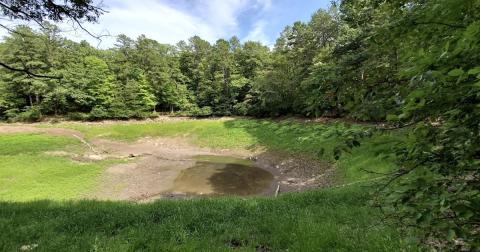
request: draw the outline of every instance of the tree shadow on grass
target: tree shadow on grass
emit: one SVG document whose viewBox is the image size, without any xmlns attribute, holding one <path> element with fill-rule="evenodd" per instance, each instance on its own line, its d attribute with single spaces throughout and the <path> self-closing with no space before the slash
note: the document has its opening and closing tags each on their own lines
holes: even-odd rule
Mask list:
<svg viewBox="0 0 480 252">
<path fill-rule="evenodd" d="M 339 190 L 309 192 L 299 195 L 284 195 L 277 198 L 261 198 L 243 199 L 239 198 L 201 199 L 181 201 L 164 200 L 146 204 L 139 204 L 132 202 L 85 201 L 72 201 L 0 202 L 0 251 L 17 251 L 24 245 L 38 245 L 37 249 L 41 251 L 88 251 L 92 250 L 125 251 L 143 250 L 156 251 L 184 250 L 189 251 L 230 249 L 227 242 L 232 240 L 247 241 L 245 249 L 254 251 L 257 246 L 266 244 L 274 251 L 290 249 L 295 250 L 291 245 L 296 243 L 298 238 L 320 237 L 329 231 L 329 237 L 334 240 L 341 250 L 350 250 L 354 248 L 373 251 L 385 250 L 385 245 L 392 249 L 399 247 L 394 230 L 379 226 L 374 229 L 366 228 L 378 216 L 372 209 L 364 207 L 366 192 L 360 188 L 348 188 Z M 323 224 L 304 226 L 298 223 L 324 223 L 329 228 L 322 228 Z M 320 248 L 327 251 L 331 243 L 326 241 Z M 362 237 L 362 240 L 351 239 L 352 235 Z M 338 229 L 333 229 L 335 223 L 342 223 Z"/>
<path fill-rule="evenodd" d="M 311 123 L 299 123 L 291 120 L 281 121 L 279 122 L 266 119 L 237 119 L 223 122 L 225 127 L 231 129 L 241 129 L 248 133 L 251 137 L 255 139 L 256 144 L 249 146 L 249 149 L 254 149 L 260 146 L 267 151 L 282 151 L 294 155 L 301 155 L 320 160 L 333 161 L 333 157 L 332 153 L 337 141 L 333 136 L 336 131 L 346 129 L 346 125 L 342 123 L 331 123 L 327 124 Z"/>
<path fill-rule="evenodd" d="M 389 172 L 392 168 L 396 167 L 394 163 L 395 158 L 394 147 L 402 142 L 405 134 L 401 132 L 391 132 L 374 134 L 370 137 L 363 139 L 360 146 L 350 151 L 345 151 L 341 156 L 338 163 L 334 158 L 334 151 L 336 147 L 345 145 L 345 140 L 342 136 L 342 132 L 355 131 L 364 131 L 368 126 L 341 122 L 318 123 L 314 122 L 305 123 L 303 122 L 296 122 L 292 120 L 281 121 L 265 120 L 245 120 L 239 119 L 224 122 L 225 128 L 241 129 L 248 133 L 260 145 L 266 149 L 266 153 L 271 152 L 280 152 L 293 157 L 299 157 L 299 160 L 304 160 L 311 159 L 321 161 L 332 164 L 335 163 L 344 165 L 340 167 L 342 174 L 338 174 L 341 181 L 347 172 L 354 181 L 357 174 L 365 173 L 364 177 L 377 177 L 370 173 L 366 174 L 365 170 L 383 173 Z M 362 158 L 365 163 L 364 165 L 359 165 L 355 158 Z"/>
</svg>

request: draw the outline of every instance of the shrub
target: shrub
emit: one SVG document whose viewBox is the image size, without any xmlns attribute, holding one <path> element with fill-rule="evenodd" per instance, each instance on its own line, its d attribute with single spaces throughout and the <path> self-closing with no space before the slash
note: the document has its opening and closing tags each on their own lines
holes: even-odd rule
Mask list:
<svg viewBox="0 0 480 252">
<path fill-rule="evenodd" d="M 37 122 L 41 120 L 42 116 L 42 114 L 40 108 L 36 106 L 31 106 L 33 107 L 27 107 L 27 109 L 23 112 L 17 114 L 13 113 L 16 112 L 12 110 L 7 111 L 8 115 L 10 121 L 17 122 Z M 16 110 L 17 113 L 19 111 L 17 110 Z"/>
<path fill-rule="evenodd" d="M 188 110 L 177 112 L 176 115 L 181 116 L 203 117 L 207 117 L 212 115 L 213 113 L 213 111 L 211 107 L 207 106 L 200 108 L 197 106 L 193 106 L 188 109 Z"/>
<path fill-rule="evenodd" d="M 203 117 L 210 116 L 213 114 L 212 108 L 208 106 L 206 106 L 201 108 L 200 108 L 198 112 L 195 116 Z"/>
<path fill-rule="evenodd" d="M 247 115 L 249 111 L 250 105 L 246 103 L 237 103 L 239 104 L 235 104 L 233 108 L 234 108 L 234 113 L 238 115 L 245 116 Z"/>
<path fill-rule="evenodd" d="M 77 112 L 71 112 L 66 115 L 66 117 L 68 120 L 79 121 L 87 121 L 89 119 L 89 115 L 87 113 Z"/>
<path fill-rule="evenodd" d="M 109 117 L 109 115 L 108 111 L 104 108 L 99 106 L 95 106 L 91 111 L 89 114 L 89 119 L 94 120 L 98 120 L 105 119 Z"/>
<path fill-rule="evenodd" d="M 5 114 L 5 118 L 9 120 L 9 121 L 13 121 L 13 120 L 20 112 L 20 110 L 16 108 L 11 109 L 7 110 L 3 113 Z"/>
</svg>

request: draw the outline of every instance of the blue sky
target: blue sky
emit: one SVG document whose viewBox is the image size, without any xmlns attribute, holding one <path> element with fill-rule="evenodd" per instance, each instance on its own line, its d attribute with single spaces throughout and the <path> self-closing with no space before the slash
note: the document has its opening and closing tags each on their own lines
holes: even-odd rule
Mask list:
<svg viewBox="0 0 480 252">
<path fill-rule="evenodd" d="M 194 35 L 198 35 L 208 41 L 213 42 L 220 38 L 229 38 L 236 34 L 242 41 L 250 40 L 259 41 L 270 46 L 274 44 L 276 39 L 285 26 L 289 25 L 298 20 L 307 22 L 316 9 L 328 7 L 330 0 L 139 0 L 135 1 L 129 0 L 104 0 L 103 5 L 108 12 L 101 17 L 98 24 L 86 24 L 85 27 L 90 31 L 96 34 L 109 34 L 113 36 L 123 33 L 130 37 L 135 38 L 143 34 L 162 43 L 174 44 L 180 40 L 185 40 Z M 76 40 L 86 39 L 94 45 L 99 43 L 82 31 L 66 33 L 69 38 Z M 114 38 L 103 38 L 99 46 L 103 48 L 111 47 L 114 43 Z"/>
</svg>

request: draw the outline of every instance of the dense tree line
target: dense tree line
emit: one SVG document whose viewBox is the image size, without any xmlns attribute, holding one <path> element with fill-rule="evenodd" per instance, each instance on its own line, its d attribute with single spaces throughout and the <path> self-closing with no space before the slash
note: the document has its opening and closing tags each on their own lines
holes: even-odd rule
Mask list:
<svg viewBox="0 0 480 252">
<path fill-rule="evenodd" d="M 120 35 L 114 48 L 107 50 L 95 49 L 85 42 L 76 43 L 61 37 L 54 25 L 45 24 L 38 32 L 22 25 L 18 27 L 0 44 L 0 61 L 15 69 L 29 69 L 29 72 L 1 70 L 0 87 L 0 117 L 11 120 L 39 119 L 43 115 L 67 115 L 76 119 L 141 118 L 164 111 L 198 116 L 225 115 L 277 116 L 288 115 L 349 117 L 369 121 L 388 121 L 392 127 L 409 127 L 408 136 L 396 149 L 400 168 L 387 175 L 390 179 L 381 190 L 381 206 L 405 227 L 417 227 L 415 236 L 426 245 L 441 248 L 474 250 L 480 248 L 480 119 L 480 0 L 342 0 L 327 10 L 316 11 L 309 22 L 297 22 L 285 28 L 272 50 L 255 41 L 242 43 L 235 37 L 212 44 L 196 36 L 174 46 L 161 44 L 144 36 L 134 39 Z M 359 145 L 356 140 L 349 138 L 349 146 Z"/>
<path fill-rule="evenodd" d="M 285 28 L 272 50 L 256 42 L 241 43 L 235 36 L 229 40 L 221 39 L 212 44 L 196 36 L 186 41 L 180 41 L 176 46 L 161 44 L 142 35 L 134 40 L 120 34 L 114 48 L 106 50 L 95 49 L 85 42 L 77 43 L 61 37 L 56 26 L 46 23 L 37 32 L 25 26 L 16 27 L 1 45 L 0 59 L 9 66 L 19 69 L 29 69 L 30 73 L 53 78 L 43 78 L 19 72 L 3 71 L 1 80 L 0 117 L 12 120 L 35 120 L 44 115 L 67 115 L 77 119 L 138 118 L 154 116 L 156 112 L 170 112 L 196 116 L 227 115 L 275 116 L 286 115 L 352 117 L 363 120 L 384 120 L 388 115 L 397 112 L 408 92 L 405 88 L 410 76 L 401 76 L 406 45 L 398 39 L 405 28 L 390 29 L 388 20 L 392 18 L 387 9 L 378 12 L 375 1 L 345 2 L 316 12 L 308 23 L 298 22 Z M 391 21 L 398 23 L 400 18 Z"/>
<path fill-rule="evenodd" d="M 256 42 L 241 43 L 236 37 L 226 40 L 220 39 L 213 45 L 197 36 L 193 37 L 186 42 L 181 40 L 176 46 L 161 44 L 142 35 L 135 40 L 123 35 L 118 36 L 114 49 L 105 50 L 95 49 L 86 42 L 76 43 L 60 36 L 57 26 L 45 23 L 42 29 L 36 31 L 26 26 L 20 26 L 7 37 L 0 47 L 0 59 L 11 67 L 29 70 L 37 75 L 46 76 L 42 78 L 23 72 L 3 70 L 0 85 L 0 112 L 3 118 L 14 120 L 37 120 L 43 115 L 67 115 L 75 119 L 96 119 L 115 118 L 120 119 L 153 117 L 156 112 L 174 112 L 197 116 L 222 115 L 246 115 L 251 111 L 252 88 L 258 74 L 269 65 L 270 53 L 269 48 Z"/>
<path fill-rule="evenodd" d="M 309 23 L 296 22 L 293 26 L 286 27 L 272 50 L 258 42 L 248 41 L 242 44 L 236 36 L 228 40 L 221 39 L 212 44 L 196 36 L 172 46 L 159 43 L 142 35 L 134 40 L 124 35 L 118 36 L 114 49 L 100 50 L 92 47 L 86 42 L 76 43 L 60 36 L 57 26 L 45 23 L 40 30 L 33 30 L 25 25 L 14 29 L 1 45 L 0 59 L 9 66 L 18 69 L 29 69 L 29 73 L 19 71 L 15 72 L 3 69 L 0 87 L 4 93 L 0 98 L 0 117 L 11 120 L 37 120 L 43 115 L 67 115 L 73 118 L 94 120 L 108 118 L 126 119 L 154 116 L 156 112 L 169 112 L 195 116 L 228 115 L 275 116 L 284 115 L 295 115 L 314 116 L 329 115 L 340 116 L 340 112 L 318 104 L 319 94 L 315 80 L 310 80 L 318 56 L 334 46 L 344 24 L 336 7 L 332 7 L 329 11 L 320 10 L 313 14 Z"/>
</svg>

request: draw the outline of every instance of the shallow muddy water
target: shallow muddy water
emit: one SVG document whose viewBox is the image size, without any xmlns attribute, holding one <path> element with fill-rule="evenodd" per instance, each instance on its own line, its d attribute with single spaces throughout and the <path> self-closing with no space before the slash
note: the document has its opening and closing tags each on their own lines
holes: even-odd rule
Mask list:
<svg viewBox="0 0 480 252">
<path fill-rule="evenodd" d="M 175 179 L 172 191 L 174 192 L 198 195 L 238 195 L 243 196 L 259 194 L 268 189 L 271 185 L 274 179 L 271 173 L 263 169 L 256 167 L 252 161 L 248 160 L 222 156 L 195 156 L 196 161 L 195 165 L 182 171 L 179 176 Z"/>
</svg>

